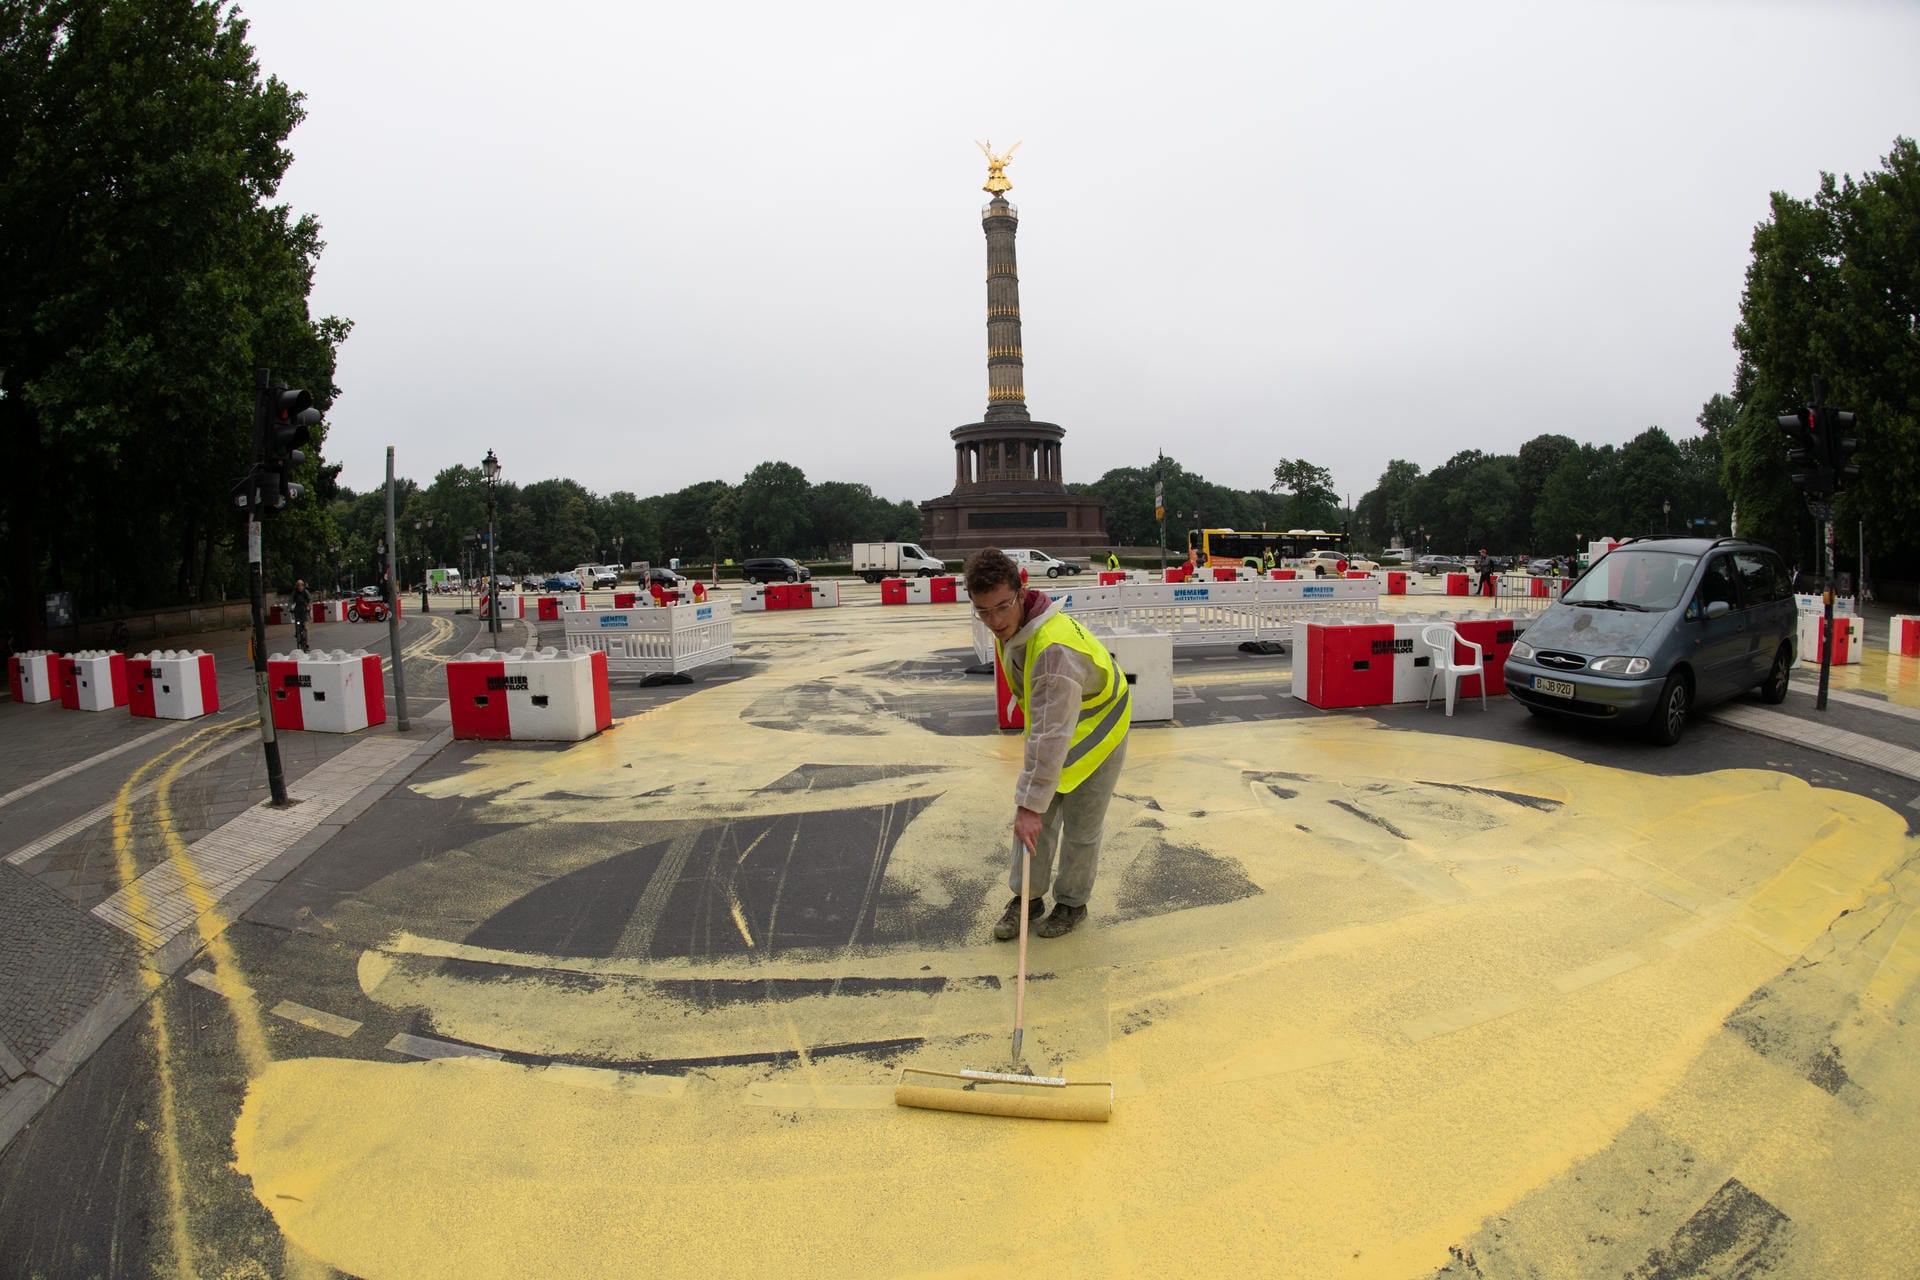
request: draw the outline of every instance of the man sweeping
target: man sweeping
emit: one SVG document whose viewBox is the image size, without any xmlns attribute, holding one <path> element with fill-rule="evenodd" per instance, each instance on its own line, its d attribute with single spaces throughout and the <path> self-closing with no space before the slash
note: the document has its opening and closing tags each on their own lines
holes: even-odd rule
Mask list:
<svg viewBox="0 0 1920 1280">
<path fill-rule="evenodd" d="M 993 932 L 997 940 L 1011 941 L 1018 933 L 1023 909 L 1041 937 L 1062 937 L 1085 919 L 1097 869 L 1106 812 L 1123 765 L 1130 718 L 1129 684 L 1104 645 L 1042 592 L 1023 588 L 1017 566 L 999 550 L 988 548 L 969 558 L 964 571 L 967 590 L 976 613 L 995 637 L 996 658 L 1025 720 L 1025 754 L 1014 792 L 1016 806 L 1009 883 L 1014 894 Z M 1023 904 L 1020 894 L 1022 857 L 1032 857 L 1031 884 L 1040 892 Z M 1050 885 L 1055 900 L 1052 912 L 1046 913 L 1045 893 Z"/>
</svg>

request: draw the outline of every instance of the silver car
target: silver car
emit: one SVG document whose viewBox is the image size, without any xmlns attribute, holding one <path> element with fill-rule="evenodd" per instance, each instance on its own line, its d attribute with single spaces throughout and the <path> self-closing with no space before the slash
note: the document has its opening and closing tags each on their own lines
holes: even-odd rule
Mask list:
<svg viewBox="0 0 1920 1280">
<path fill-rule="evenodd" d="M 1690 710 L 1758 688 L 1765 702 L 1784 701 L 1797 655 L 1797 610 L 1785 564 L 1773 549 L 1738 538 L 1649 537 L 1626 542 L 1600 559 L 1529 627 L 1512 648 L 1504 670 L 1508 693 L 1533 713 L 1645 726 L 1650 739 L 1664 746 L 1679 741 Z"/>
</svg>

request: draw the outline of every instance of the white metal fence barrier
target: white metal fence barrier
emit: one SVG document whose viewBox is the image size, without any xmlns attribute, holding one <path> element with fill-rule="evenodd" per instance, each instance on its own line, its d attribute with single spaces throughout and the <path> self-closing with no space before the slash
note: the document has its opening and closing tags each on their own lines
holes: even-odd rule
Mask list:
<svg viewBox="0 0 1920 1280">
<path fill-rule="evenodd" d="M 731 661 L 733 654 L 731 606 L 722 600 L 624 609 L 562 610 L 568 652 L 605 652 L 609 674 L 680 674 L 711 664 Z"/>
<path fill-rule="evenodd" d="M 1157 632 L 1170 635 L 1175 649 L 1265 640 L 1290 644 L 1294 622 L 1376 612 L 1383 584 L 1369 578 L 1277 581 L 1269 579 L 1202 583 L 1123 583 L 1101 587 L 1062 589 L 1046 593 L 1087 626 Z M 994 653 L 992 634 L 976 616 L 973 620 L 974 651 L 979 662 L 990 661 Z"/>
</svg>

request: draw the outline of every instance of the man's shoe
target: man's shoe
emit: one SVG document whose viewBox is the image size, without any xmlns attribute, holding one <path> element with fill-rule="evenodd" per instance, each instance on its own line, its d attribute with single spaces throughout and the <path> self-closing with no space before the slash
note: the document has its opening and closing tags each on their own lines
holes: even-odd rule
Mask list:
<svg viewBox="0 0 1920 1280">
<path fill-rule="evenodd" d="M 1085 905 L 1071 906 L 1057 902 L 1049 915 L 1036 926 L 1036 931 L 1040 937 L 1051 938 L 1062 936 L 1073 930 L 1087 915 L 1088 909 Z"/>
<path fill-rule="evenodd" d="M 1011 941 L 1018 935 L 1020 926 L 1019 908 L 1020 898 L 1016 895 L 1010 899 L 1004 912 L 994 929 L 994 937 L 1000 941 Z M 1028 900 L 1028 918 L 1030 922 L 1041 918 L 1046 910 L 1044 898 L 1036 897 Z"/>
</svg>

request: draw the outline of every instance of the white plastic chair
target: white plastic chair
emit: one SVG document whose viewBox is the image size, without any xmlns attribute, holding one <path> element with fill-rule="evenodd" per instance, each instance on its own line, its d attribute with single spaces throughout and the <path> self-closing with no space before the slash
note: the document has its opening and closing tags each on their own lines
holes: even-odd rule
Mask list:
<svg viewBox="0 0 1920 1280">
<path fill-rule="evenodd" d="M 1453 714 L 1459 682 L 1467 675 L 1479 675 L 1482 706 L 1486 708 L 1486 682 L 1482 645 L 1463 639 L 1452 625 L 1444 623 L 1426 625 L 1422 631 L 1422 641 L 1432 651 L 1429 689 L 1425 706 L 1430 707 L 1435 682 L 1445 678 L 1445 710 L 1448 717 Z M 1471 660 L 1464 662 L 1455 662 L 1456 647 L 1471 650 Z"/>
</svg>

